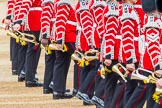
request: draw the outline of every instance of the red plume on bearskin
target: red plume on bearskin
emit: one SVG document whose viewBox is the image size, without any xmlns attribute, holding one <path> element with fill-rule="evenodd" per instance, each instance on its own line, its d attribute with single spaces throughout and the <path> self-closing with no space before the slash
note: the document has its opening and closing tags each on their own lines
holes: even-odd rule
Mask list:
<svg viewBox="0 0 162 108">
<path fill-rule="evenodd" d="M 162 12 L 162 0 L 156 0 L 156 7 L 159 12 Z"/>
<path fill-rule="evenodd" d="M 154 11 L 155 10 L 156 10 L 155 0 L 142 0 L 142 8 L 146 14 L 147 13 Z"/>
</svg>

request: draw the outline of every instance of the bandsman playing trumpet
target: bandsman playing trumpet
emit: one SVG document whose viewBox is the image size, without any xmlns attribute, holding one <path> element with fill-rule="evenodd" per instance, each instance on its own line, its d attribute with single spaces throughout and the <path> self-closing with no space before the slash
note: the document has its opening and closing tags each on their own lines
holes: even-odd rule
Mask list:
<svg viewBox="0 0 162 108">
<path fill-rule="evenodd" d="M 13 29 L 16 31 L 20 30 L 22 24 L 27 20 L 26 22 L 25 29 L 27 32 L 28 33 L 34 35 L 36 38 L 36 43 L 27 42 L 28 45 L 26 54 L 25 67 L 25 86 L 28 87 L 36 87 L 41 86 L 44 84 L 37 82 L 39 81 L 35 80 L 35 74 L 37 70 L 37 67 L 40 55 L 40 48 L 38 46 L 37 42 L 39 42 L 40 28 L 41 28 L 40 23 L 41 25 L 40 21 L 42 10 L 41 5 L 42 1 L 40 0 L 22 0 L 22 4 L 20 9 L 19 10 L 20 13 L 19 13 L 17 21 L 14 24 Z M 29 36 L 28 38 L 30 38 Z"/>
<path fill-rule="evenodd" d="M 156 3 L 156 1 L 159 6 L 161 2 L 157 0 L 142 0 L 142 7 L 145 13 L 144 22 L 144 30 L 145 40 L 144 53 L 142 57 L 142 68 L 151 71 L 155 75 L 153 76 L 161 77 L 162 74 L 160 70 L 160 62 L 161 56 L 160 39 L 162 25 L 161 16 L 159 12 L 157 11 L 161 8 L 157 8 Z M 152 96 L 155 91 L 156 85 L 152 83 L 147 83 L 146 99 L 147 103 L 146 108 L 160 108 L 161 106 L 154 101 L 152 97 Z M 158 82 L 157 80 L 157 87 L 160 87 L 159 84 L 160 79 Z"/>
<path fill-rule="evenodd" d="M 107 6 L 105 10 L 104 11 L 104 21 L 105 31 L 103 40 L 104 42 L 104 56 L 105 60 L 104 61 L 104 65 L 110 70 L 110 74 L 109 72 L 106 72 L 105 80 L 105 95 L 104 104 L 104 108 L 113 108 L 116 106 L 118 106 L 120 108 L 124 107 L 123 106 L 123 101 L 122 103 L 123 97 L 125 86 L 123 79 L 122 81 L 121 79 L 116 73 L 112 72 L 112 67 L 118 63 L 119 51 L 121 46 L 121 42 L 122 36 L 120 35 L 119 28 L 119 3 L 115 0 L 110 0 L 108 1 L 107 2 Z M 118 85 L 117 83 L 118 81 Z"/>
<path fill-rule="evenodd" d="M 135 5 L 139 4 L 140 6 L 140 0 L 122 0 L 122 6 L 119 12 L 119 23 L 120 27 L 119 29 L 122 36 L 122 47 L 121 45 L 122 53 L 122 62 L 125 63 L 127 70 L 131 72 L 138 68 L 140 60 L 139 45 L 138 46 L 139 41 L 139 37 L 142 33 L 141 34 L 141 29 L 142 25 L 139 23 L 143 20 L 141 19 L 140 19 L 139 15 L 135 7 Z M 126 81 L 126 85 L 124 93 L 124 108 L 128 108 L 137 107 L 142 108 L 144 104 L 145 100 L 145 95 L 146 87 L 142 81 L 131 80 L 128 79 L 127 83 Z"/>
</svg>

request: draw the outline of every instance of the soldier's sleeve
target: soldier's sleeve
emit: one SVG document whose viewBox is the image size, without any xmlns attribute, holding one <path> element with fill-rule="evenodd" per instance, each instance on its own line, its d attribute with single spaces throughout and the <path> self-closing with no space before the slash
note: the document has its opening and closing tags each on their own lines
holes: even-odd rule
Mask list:
<svg viewBox="0 0 162 108">
<path fill-rule="evenodd" d="M 97 33 L 98 33 L 100 38 L 103 38 L 104 30 L 103 15 L 104 10 L 106 6 L 106 3 L 99 1 L 101 2 L 97 2 L 93 4 L 95 5 L 91 7 L 92 12 L 94 19 L 97 24 L 96 24 L 97 26 L 96 31 L 97 29 Z"/>
<path fill-rule="evenodd" d="M 42 9 L 41 24 L 41 28 L 42 38 L 49 38 L 50 36 L 50 27 L 51 21 L 53 14 L 53 9 L 54 7 L 53 0 L 45 0 L 42 4 Z"/>
<path fill-rule="evenodd" d="M 125 12 L 125 16 L 123 13 L 123 18 L 121 18 L 121 23 L 122 25 L 121 30 L 122 38 L 123 50 L 125 54 L 126 60 L 127 63 L 129 64 L 137 62 L 135 51 L 134 40 L 134 35 L 135 29 L 134 31 L 135 27 L 134 29 L 135 25 L 134 24 L 135 20 L 131 17 L 133 16 L 128 12 L 130 10 L 124 10 L 126 11 L 124 12 L 128 11 L 127 12 L 126 14 Z"/>
<path fill-rule="evenodd" d="M 64 38 L 65 35 L 66 25 L 68 18 L 70 14 L 70 6 L 67 4 L 59 4 L 57 7 L 56 18 L 55 22 L 56 32 L 56 40 L 57 44 L 63 44 L 64 42 L 65 36 Z"/>
<path fill-rule="evenodd" d="M 91 13 L 87 10 L 82 10 L 84 11 L 80 13 L 80 17 L 81 19 L 80 20 L 82 31 L 87 41 L 89 47 L 90 46 L 92 45 L 92 41 L 93 29 L 93 18 Z"/>
<path fill-rule="evenodd" d="M 33 4 L 35 0 L 23 0 L 23 1 L 20 11 L 18 18 L 19 19 L 15 22 L 21 24 L 22 24 L 23 20 L 26 20 L 24 19 L 27 14 L 27 12 L 28 12 L 30 8 Z"/>
<path fill-rule="evenodd" d="M 105 58 L 108 59 L 114 59 L 114 52 L 115 48 L 114 50 L 115 42 L 115 38 L 117 33 L 118 25 L 118 20 L 117 16 L 110 16 L 107 18 L 107 22 L 105 26 L 106 30 L 105 28 L 104 40 L 105 38 Z"/>
<path fill-rule="evenodd" d="M 159 25 L 155 22 L 155 20 L 153 16 L 149 16 L 148 21 L 148 22 L 145 26 L 145 33 L 147 34 L 145 34 L 147 38 L 147 50 L 150 56 L 152 63 L 152 64 L 155 68 L 155 70 L 159 70 L 160 68 L 160 60 L 161 56 L 160 45 L 160 29 Z"/>
<path fill-rule="evenodd" d="M 13 0 L 8 0 L 7 3 L 7 8 L 8 6 L 7 12 L 6 19 L 10 19 L 10 21 L 13 17 L 14 13 L 14 9 L 15 1 Z"/>
</svg>

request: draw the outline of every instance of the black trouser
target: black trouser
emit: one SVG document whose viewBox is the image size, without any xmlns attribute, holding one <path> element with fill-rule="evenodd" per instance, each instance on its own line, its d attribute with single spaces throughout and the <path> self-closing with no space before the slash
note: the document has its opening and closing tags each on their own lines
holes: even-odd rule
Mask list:
<svg viewBox="0 0 162 108">
<path fill-rule="evenodd" d="M 19 44 L 15 42 L 17 41 L 13 38 L 11 38 L 11 56 L 12 66 L 12 70 L 18 70 L 18 56 Z"/>
<path fill-rule="evenodd" d="M 124 96 L 124 102 L 125 108 L 132 108 L 130 107 L 135 108 L 143 108 L 144 102 L 145 104 L 146 96 L 145 98 L 146 94 L 146 85 L 142 82 L 144 81 L 132 80 L 128 79 L 126 85 Z M 135 64 L 137 70 L 138 66 L 138 62 L 137 64 Z"/>
<path fill-rule="evenodd" d="M 125 108 L 123 102 L 125 87 L 125 83 L 121 77 L 120 76 L 117 82 L 116 88 L 114 94 L 110 107 L 111 108 Z"/>
<path fill-rule="evenodd" d="M 92 60 L 94 61 L 90 61 L 90 64 L 82 69 L 81 72 L 81 85 L 79 91 L 82 93 L 88 94 L 90 97 L 91 98 L 94 94 L 95 81 L 95 77 L 97 73 L 98 69 L 98 65 L 99 61 L 97 60 Z"/>
<path fill-rule="evenodd" d="M 76 91 L 77 90 L 80 88 L 80 76 L 81 66 L 80 68 L 75 60 L 74 63 L 75 61 L 74 66 L 74 78 L 73 87 Z"/>
<path fill-rule="evenodd" d="M 105 79 L 101 78 L 102 77 L 97 74 L 95 80 L 95 96 L 103 100 L 104 98 L 104 93 L 105 83 Z"/>
<path fill-rule="evenodd" d="M 75 43 L 68 42 L 66 43 L 65 43 L 68 48 L 68 51 L 67 52 L 57 51 L 56 52 L 56 59 L 54 65 L 53 77 L 54 87 L 53 87 L 55 92 L 60 92 L 64 93 L 66 88 L 66 81 L 69 68 L 71 60 L 71 56 L 74 52 L 75 48 L 74 45 L 75 47 Z"/>
<path fill-rule="evenodd" d="M 132 81 L 128 81 L 126 84 L 126 88 L 125 93 L 129 94 L 127 96 L 127 99 L 129 95 L 130 96 L 128 102 L 127 100 L 127 104 L 125 104 L 125 108 L 132 108 L 130 107 L 135 108 L 143 108 L 144 102 L 145 104 L 146 96 L 146 85 L 141 81 L 137 81 L 136 79 L 133 83 L 133 79 Z M 129 92 L 131 93 L 128 92 L 131 91 L 133 91 L 133 93 Z M 135 86 L 133 86 L 133 84 L 137 86 L 136 87 Z M 137 82 L 138 85 L 136 85 Z M 133 87 L 133 88 L 132 89 L 131 86 Z M 129 85 L 130 87 L 128 87 Z M 127 90 L 129 89 L 129 91 Z M 135 87 L 135 88 L 134 90 L 134 88 Z M 131 89 L 133 90 L 130 90 Z"/>
<path fill-rule="evenodd" d="M 122 108 L 123 106 L 122 107 L 123 102 L 122 102 L 124 90 L 125 86 L 123 81 L 121 79 L 120 81 L 120 76 L 117 75 L 117 73 L 115 73 L 112 71 L 111 73 L 107 73 L 106 76 L 105 83 L 106 81 L 105 88 L 105 93 L 104 104 L 104 108 L 113 108 L 117 107 L 118 108 Z M 118 61 L 114 60 L 113 60 L 111 65 L 107 67 L 110 70 L 112 70 L 112 67 L 118 63 Z"/>
<path fill-rule="evenodd" d="M 39 56 L 37 59 L 37 55 L 41 55 L 38 53 L 40 53 L 39 46 L 35 46 L 35 44 L 28 42 L 28 46 L 26 55 L 26 59 L 25 62 L 26 60 L 25 67 L 25 81 L 32 81 L 33 82 L 35 78 L 36 69 L 37 69 L 38 60 Z M 28 33 L 33 34 L 36 36 L 36 39 L 38 43 L 40 32 L 41 31 L 36 31 L 32 32 L 31 31 Z"/>
<path fill-rule="evenodd" d="M 24 71 L 25 61 L 27 49 L 28 48 L 26 44 L 25 46 L 20 45 L 19 44 L 20 49 L 19 47 L 18 56 L 19 54 L 18 59 L 18 77 L 23 69 Z"/>
<path fill-rule="evenodd" d="M 50 83 L 53 79 L 53 73 L 55 60 L 56 56 L 55 55 L 55 51 L 52 51 L 52 53 L 47 55 L 46 53 L 45 56 L 45 69 L 44 78 L 44 82 L 43 89 L 49 89 L 49 85 Z"/>
</svg>

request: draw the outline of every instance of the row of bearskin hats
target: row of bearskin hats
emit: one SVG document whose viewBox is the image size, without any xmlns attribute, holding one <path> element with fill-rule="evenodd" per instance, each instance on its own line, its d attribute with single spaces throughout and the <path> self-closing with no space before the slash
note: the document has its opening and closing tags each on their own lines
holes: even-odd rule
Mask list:
<svg viewBox="0 0 162 108">
<path fill-rule="evenodd" d="M 144 11 L 144 12 L 149 13 L 155 10 L 159 10 L 157 11 L 162 12 L 162 0 L 142 0 L 142 7 Z"/>
</svg>

